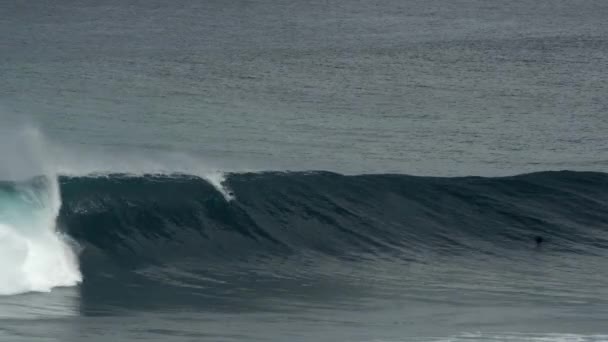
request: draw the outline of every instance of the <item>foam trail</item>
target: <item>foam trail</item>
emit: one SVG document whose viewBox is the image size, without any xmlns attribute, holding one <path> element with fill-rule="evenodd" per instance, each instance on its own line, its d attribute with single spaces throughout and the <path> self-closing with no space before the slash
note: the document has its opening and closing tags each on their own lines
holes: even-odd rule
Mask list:
<svg viewBox="0 0 608 342">
<path fill-rule="evenodd" d="M 32 173 L 45 173 L 40 163 L 32 162 L 38 159 L 41 145 L 37 144 L 38 136 L 29 131 L 23 131 L 8 140 L 21 141 L 10 145 L 19 147 L 9 153 L 3 150 L 3 175 L 4 180 L 0 182 L 0 295 L 9 295 L 33 291 L 46 292 L 57 286 L 73 286 L 82 280 L 74 248 L 56 229 L 56 221 L 61 205 L 61 200 L 57 178 L 52 175 L 41 175 L 25 180 L 16 180 L 16 175 L 27 177 Z"/>
</svg>

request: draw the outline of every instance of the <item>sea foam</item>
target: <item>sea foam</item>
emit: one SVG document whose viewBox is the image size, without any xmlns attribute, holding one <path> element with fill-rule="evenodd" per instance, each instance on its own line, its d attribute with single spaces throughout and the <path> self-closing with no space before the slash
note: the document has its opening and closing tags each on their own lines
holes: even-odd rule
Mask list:
<svg viewBox="0 0 608 342">
<path fill-rule="evenodd" d="M 57 177 L 44 167 L 42 145 L 35 130 L 24 130 L 8 135 L 3 134 L 2 139 L 5 143 L 0 151 L 3 161 L 0 167 L 0 296 L 34 291 L 43 292 L 49 291 L 54 287 L 75 285 L 82 280 L 75 247 L 57 228 L 56 221 L 61 205 L 61 199 Z"/>
</svg>

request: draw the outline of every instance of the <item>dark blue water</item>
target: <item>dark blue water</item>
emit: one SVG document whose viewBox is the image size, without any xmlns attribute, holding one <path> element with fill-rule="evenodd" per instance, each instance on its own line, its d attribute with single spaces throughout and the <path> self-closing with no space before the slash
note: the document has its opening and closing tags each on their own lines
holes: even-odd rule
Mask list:
<svg viewBox="0 0 608 342">
<path fill-rule="evenodd" d="M 0 1 L 0 298 L 0 341 L 523 341 L 607 341 L 608 167 L 608 51 L 607 2 L 598 0 L 486 1 L 332 1 L 61 1 L 28 3 Z"/>
</svg>

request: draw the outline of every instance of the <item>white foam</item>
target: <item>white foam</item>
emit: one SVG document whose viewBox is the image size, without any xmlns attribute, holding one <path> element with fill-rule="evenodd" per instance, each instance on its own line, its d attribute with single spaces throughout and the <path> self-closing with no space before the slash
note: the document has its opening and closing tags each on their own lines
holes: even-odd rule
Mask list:
<svg viewBox="0 0 608 342">
<path fill-rule="evenodd" d="M 136 176 L 155 174 L 162 175 L 184 174 L 203 178 L 216 188 L 228 201 L 233 199 L 232 191 L 225 186 L 225 172 L 198 159 L 182 153 L 161 152 L 119 151 L 102 148 L 67 147 L 55 144 L 45 139 L 38 129 L 30 127 L 0 127 L 0 183 L 21 185 L 9 191 L 0 187 L 0 295 L 4 295 L 35 291 L 49 291 L 54 287 L 75 285 L 82 280 L 74 246 L 56 230 L 56 221 L 61 205 L 57 176 L 101 176 L 118 173 Z"/>
<path fill-rule="evenodd" d="M 21 129 L 0 135 L 0 156 L 3 162 L 0 166 L 0 178 L 3 182 L 0 186 L 0 295 L 8 295 L 33 291 L 46 292 L 55 287 L 75 285 L 82 280 L 74 247 L 56 230 L 56 221 L 61 205 L 61 199 L 57 179 L 44 163 L 44 146 L 41 142 L 41 135 L 34 129 Z"/>
<path fill-rule="evenodd" d="M 73 247 L 56 229 L 55 221 L 57 217 L 60 205 L 60 201 L 56 180 L 45 179 L 41 185 L 39 178 L 36 183 L 21 184 L 10 190 L 2 190 L 0 201 L 0 295 L 8 295 L 33 291 L 40 292 L 49 292 L 53 287 L 68 286 L 73 286 L 82 280 L 78 266 L 77 257 Z"/>
</svg>

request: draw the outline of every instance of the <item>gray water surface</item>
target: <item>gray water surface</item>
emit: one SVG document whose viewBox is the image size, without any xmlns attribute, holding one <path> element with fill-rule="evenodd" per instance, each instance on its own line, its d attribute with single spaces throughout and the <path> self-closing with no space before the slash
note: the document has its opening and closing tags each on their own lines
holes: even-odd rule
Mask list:
<svg viewBox="0 0 608 342">
<path fill-rule="evenodd" d="M 254 1 L 75 1 L 29 2 L 5 0 L 0 5 L 0 106 L 4 122 L 27 120 L 40 128 L 49 138 L 66 146 L 113 151 L 133 150 L 133 155 L 154 151 L 176 151 L 189 154 L 225 169 L 322 169 L 349 173 L 392 172 L 426 175 L 501 175 L 543 170 L 566 169 L 605 171 L 608 164 L 608 98 L 608 24 L 608 3 L 602 0 L 482 1 L 404 1 L 296 0 Z"/>
<path fill-rule="evenodd" d="M 176 0 L 32 1 L 0 0 L 0 129 L 12 131 L 25 124 L 36 127 L 60 153 L 47 155 L 61 170 L 89 163 L 88 171 L 124 171 L 134 158 L 151 159 L 179 171 L 183 157 L 168 157 L 175 153 L 222 170 L 327 170 L 345 173 L 399 173 L 442 176 L 471 175 L 490 176 L 563 169 L 607 172 L 608 164 L 608 1 L 602 0 L 368 0 Z M 284 274 L 264 275 L 264 264 L 243 279 L 234 273 L 209 284 L 208 296 L 147 290 L 99 276 L 94 283 L 108 286 L 91 292 L 87 278 L 80 287 L 56 289 L 51 292 L 0 297 L 0 341 L 487 341 L 608 341 L 608 301 L 605 259 L 589 256 L 566 257 L 539 253 L 515 260 L 436 260 L 413 264 L 381 261 L 336 266 L 287 264 Z M 323 276 L 313 283 L 301 282 L 290 271 L 299 269 Z"/>
</svg>

